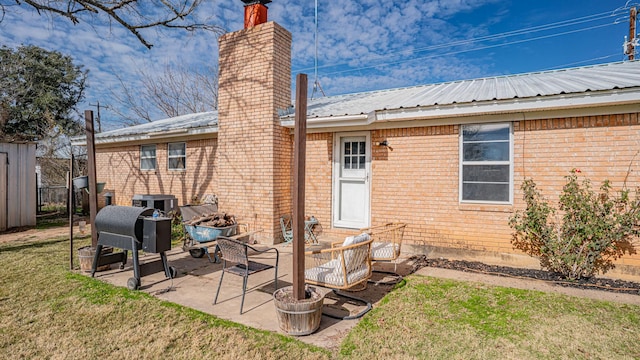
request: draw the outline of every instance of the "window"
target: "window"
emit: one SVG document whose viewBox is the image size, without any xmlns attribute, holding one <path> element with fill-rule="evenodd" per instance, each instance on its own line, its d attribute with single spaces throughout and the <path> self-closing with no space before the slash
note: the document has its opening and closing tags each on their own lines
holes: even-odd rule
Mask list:
<svg viewBox="0 0 640 360">
<path fill-rule="evenodd" d="M 365 169 L 366 162 L 365 143 L 364 141 L 354 141 L 350 142 L 344 142 L 344 169 Z"/>
<path fill-rule="evenodd" d="M 179 143 L 168 143 L 168 170 L 182 170 L 186 169 L 186 143 L 183 142 Z"/>
<path fill-rule="evenodd" d="M 463 125 L 460 145 L 461 149 L 460 180 L 460 202 L 479 202 L 512 203 L 512 143 L 511 126 L 508 122 L 501 124 Z"/>
<path fill-rule="evenodd" d="M 156 170 L 156 145 L 142 145 L 140 148 L 140 170 Z"/>
</svg>

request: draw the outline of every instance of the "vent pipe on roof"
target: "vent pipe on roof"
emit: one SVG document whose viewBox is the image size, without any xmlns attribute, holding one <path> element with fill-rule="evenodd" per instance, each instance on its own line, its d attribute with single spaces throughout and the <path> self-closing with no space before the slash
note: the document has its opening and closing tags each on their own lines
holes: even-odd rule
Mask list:
<svg viewBox="0 0 640 360">
<path fill-rule="evenodd" d="M 261 24 L 267 22 L 267 17 L 268 9 L 266 5 L 272 1 L 270 0 L 242 0 L 245 5 L 244 10 L 244 27 L 245 29 L 253 27 Z"/>
</svg>

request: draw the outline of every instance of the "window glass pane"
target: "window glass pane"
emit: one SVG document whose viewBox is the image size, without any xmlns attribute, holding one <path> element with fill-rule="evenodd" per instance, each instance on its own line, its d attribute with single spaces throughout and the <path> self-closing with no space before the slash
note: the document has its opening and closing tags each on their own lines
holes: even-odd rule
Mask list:
<svg viewBox="0 0 640 360">
<path fill-rule="evenodd" d="M 467 125 L 462 126 L 462 140 L 461 147 L 462 173 L 460 178 L 462 189 L 461 200 L 466 201 L 481 201 L 504 202 L 510 201 L 511 179 L 511 129 L 509 123 L 495 124 Z M 498 162 L 498 164 L 490 164 L 486 162 Z"/>
<path fill-rule="evenodd" d="M 358 154 L 358 142 L 353 142 L 352 145 L 352 154 Z"/>
<path fill-rule="evenodd" d="M 140 147 L 140 170 L 152 170 L 156 169 L 156 145 L 144 145 Z"/>
<path fill-rule="evenodd" d="M 481 125 L 468 125 L 464 126 L 463 131 L 463 141 L 482 141 L 505 140 L 509 140 L 510 127 L 509 124 L 485 124 Z"/>
<path fill-rule="evenodd" d="M 365 156 L 360 156 L 359 159 L 359 169 L 364 169 L 365 167 Z"/>
<path fill-rule="evenodd" d="M 359 145 L 359 154 L 365 154 L 365 142 L 360 142 Z"/>
<path fill-rule="evenodd" d="M 345 156 L 344 164 L 344 168 L 346 169 L 350 169 L 351 167 L 351 157 L 349 156 Z"/>
<path fill-rule="evenodd" d="M 180 157 L 176 157 L 174 158 L 169 158 L 169 169 L 185 169 L 185 167 L 184 158 Z"/>
<path fill-rule="evenodd" d="M 169 144 L 168 147 L 169 152 L 169 156 L 184 156 L 185 154 L 185 143 L 176 143 L 172 144 Z"/>
<path fill-rule="evenodd" d="M 347 142 L 345 142 L 345 147 L 344 152 L 345 150 L 344 154 L 346 155 L 350 155 L 351 153 L 351 143 Z"/>
<path fill-rule="evenodd" d="M 509 142 L 490 142 L 488 143 L 467 143 L 463 144 L 463 161 L 509 161 Z"/>
<path fill-rule="evenodd" d="M 150 145 L 152 146 L 146 145 L 148 146 L 141 146 L 141 157 L 155 157 L 156 148 L 155 145 Z"/>
<path fill-rule="evenodd" d="M 510 175 L 509 172 L 509 165 L 463 165 L 463 181 L 468 182 L 468 181 L 479 182 L 504 182 L 508 183 Z"/>
<path fill-rule="evenodd" d="M 509 201 L 509 184 L 493 184 L 471 183 L 463 183 L 463 200 L 492 201 L 506 202 Z"/>
<path fill-rule="evenodd" d="M 144 170 L 154 170 L 156 167 L 156 159 L 154 158 L 145 158 L 141 159 L 141 169 Z"/>
</svg>

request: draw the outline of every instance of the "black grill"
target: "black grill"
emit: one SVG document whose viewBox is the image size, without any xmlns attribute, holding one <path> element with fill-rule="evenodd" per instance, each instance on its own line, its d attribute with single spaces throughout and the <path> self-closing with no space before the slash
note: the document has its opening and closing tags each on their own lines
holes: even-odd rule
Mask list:
<svg viewBox="0 0 640 360">
<path fill-rule="evenodd" d="M 153 273 L 164 271 L 167 278 L 173 278 L 176 274 L 175 267 L 168 267 L 165 252 L 171 249 L 171 219 L 164 217 L 152 217 L 154 209 L 147 208 L 109 205 L 99 211 L 95 219 L 95 224 L 98 235 L 98 243 L 92 269 L 93 277 L 98 266 L 121 262 L 120 268 L 123 269 L 127 259 L 127 251 L 132 251 L 134 277 L 129 279 L 127 284 L 130 289 L 138 289 L 140 285 L 140 278 Z M 143 250 L 148 253 L 160 253 L 160 260 L 140 264 L 138 256 L 138 250 Z M 124 250 L 123 251 L 106 255 L 101 255 L 102 246 L 110 246 Z"/>
</svg>

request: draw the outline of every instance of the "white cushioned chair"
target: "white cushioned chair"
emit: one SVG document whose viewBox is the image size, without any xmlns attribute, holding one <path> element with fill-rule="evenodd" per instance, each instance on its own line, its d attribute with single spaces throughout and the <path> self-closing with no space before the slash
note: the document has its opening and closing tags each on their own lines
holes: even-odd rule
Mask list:
<svg viewBox="0 0 640 360">
<path fill-rule="evenodd" d="M 334 289 L 348 289 L 360 284 L 366 284 L 372 273 L 371 259 L 370 258 L 372 240 L 368 234 L 363 233 L 359 235 L 347 237 L 344 242 L 335 242 L 331 244 L 331 248 L 320 250 L 306 252 L 305 256 L 312 261 L 313 266 L 305 270 L 305 282 L 311 284 Z"/>
</svg>

